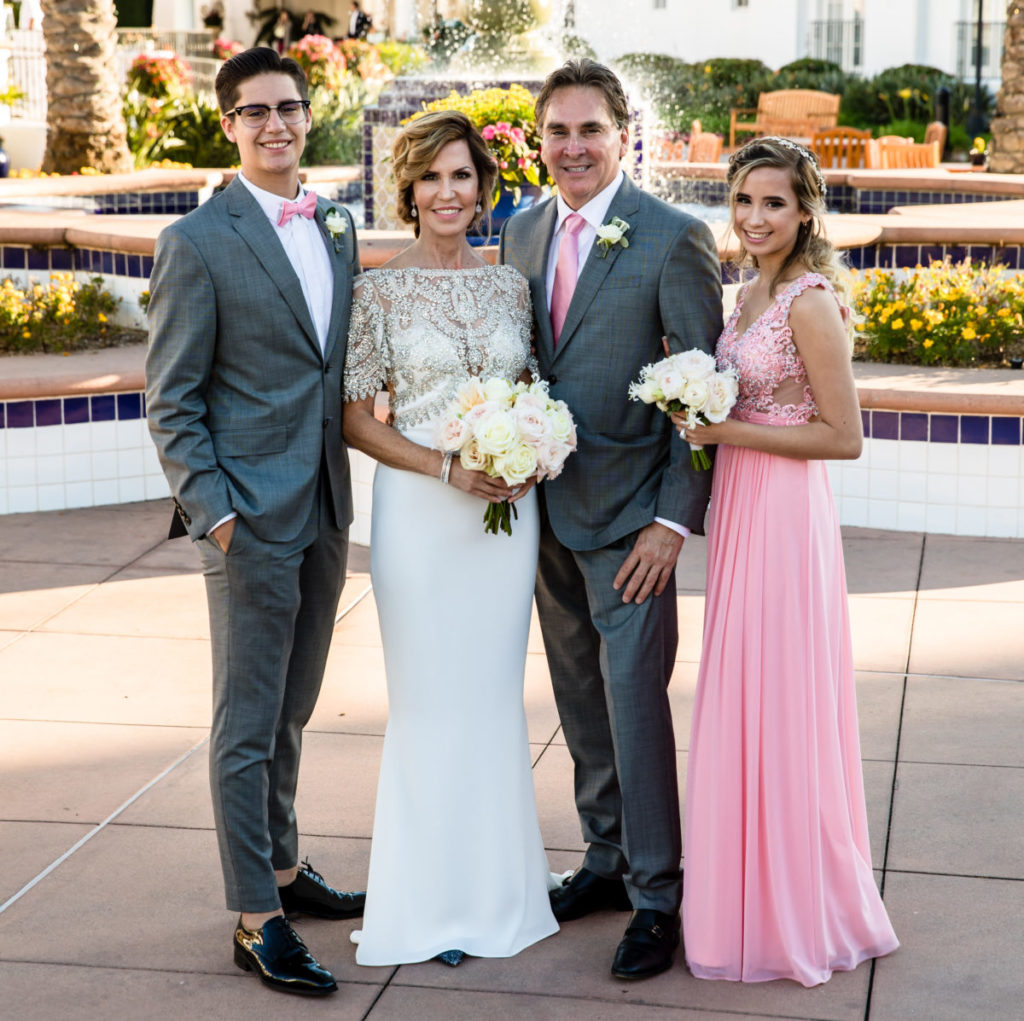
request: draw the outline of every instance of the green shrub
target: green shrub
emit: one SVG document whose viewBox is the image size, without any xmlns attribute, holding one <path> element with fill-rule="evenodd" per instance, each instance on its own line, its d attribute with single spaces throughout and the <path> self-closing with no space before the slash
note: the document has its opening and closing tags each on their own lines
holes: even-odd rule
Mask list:
<svg viewBox="0 0 1024 1021">
<path fill-rule="evenodd" d="M 338 89 L 315 88 L 310 90 L 311 110 L 313 122 L 307 137 L 303 158 L 304 165 L 348 165 L 362 163 L 362 145 L 363 107 L 367 99 L 367 92 L 356 75 L 346 75 Z"/>
<path fill-rule="evenodd" d="M 31 280 L 24 290 L 8 278 L 0 284 L 0 351 L 10 353 L 59 352 L 94 345 L 110 334 L 109 318 L 116 310 L 119 300 L 104 289 L 104 279 L 98 276 L 83 284 L 76 283 L 72 273 L 54 273 L 45 285 Z"/>
<path fill-rule="evenodd" d="M 869 360 L 913 364 L 959 366 L 1003 364 L 1011 357 L 1019 357 L 1024 349 L 1024 280 L 1015 274 L 1007 276 L 1004 265 L 977 265 L 968 260 L 956 264 L 946 260 L 909 273 L 890 269 L 871 269 L 855 274 L 851 290 L 852 304 L 858 321 L 855 326 L 855 356 Z"/>
</svg>

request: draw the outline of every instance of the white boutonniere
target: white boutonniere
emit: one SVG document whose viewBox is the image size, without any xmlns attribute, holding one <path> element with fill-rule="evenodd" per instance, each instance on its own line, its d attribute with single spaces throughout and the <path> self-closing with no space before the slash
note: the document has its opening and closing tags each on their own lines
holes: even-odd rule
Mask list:
<svg viewBox="0 0 1024 1021">
<path fill-rule="evenodd" d="M 625 235 L 631 226 L 619 217 L 613 217 L 608 223 L 598 227 L 596 231 L 597 235 L 597 245 L 602 248 L 601 257 L 605 258 L 612 247 L 618 245 L 624 248 L 629 248 L 629 242 Z"/>
<path fill-rule="evenodd" d="M 347 219 L 336 207 L 332 206 L 326 210 L 324 220 L 325 226 L 331 236 L 334 246 L 335 252 L 341 252 L 343 247 L 343 237 L 347 233 L 348 225 Z"/>
</svg>

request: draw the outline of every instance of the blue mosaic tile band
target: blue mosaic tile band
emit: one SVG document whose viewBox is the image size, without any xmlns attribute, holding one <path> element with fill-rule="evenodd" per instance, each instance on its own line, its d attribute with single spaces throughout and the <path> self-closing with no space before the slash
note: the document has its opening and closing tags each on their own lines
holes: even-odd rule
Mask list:
<svg viewBox="0 0 1024 1021">
<path fill-rule="evenodd" d="M 869 438 L 951 444 L 1024 446 L 1024 418 L 1013 416 L 964 415 L 861 409 L 864 436 Z M 36 428 L 87 423 L 138 420 L 146 417 L 145 393 L 135 392 L 0 402 L 0 429 Z"/>
<path fill-rule="evenodd" d="M 56 398 L 49 397 L 32 400 L 19 400 L 0 402 L 0 428 L 14 429 L 83 424 L 91 422 L 106 422 L 136 420 L 145 417 L 145 394 L 141 391 L 137 392 Z"/>
<path fill-rule="evenodd" d="M 1011 416 L 958 415 L 861 409 L 864 436 L 877 439 L 916 441 L 948 444 L 1023 445 L 1024 418 Z"/>
</svg>

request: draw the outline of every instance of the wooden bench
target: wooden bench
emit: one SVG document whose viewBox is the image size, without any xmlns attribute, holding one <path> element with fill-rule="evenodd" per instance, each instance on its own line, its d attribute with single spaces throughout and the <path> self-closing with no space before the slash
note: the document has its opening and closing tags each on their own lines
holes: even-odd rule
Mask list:
<svg viewBox="0 0 1024 1021">
<path fill-rule="evenodd" d="M 814 90 L 798 89 L 764 92 L 759 95 L 756 109 L 734 108 L 730 110 L 730 148 L 736 148 L 736 132 L 746 132 L 761 135 L 773 134 L 782 136 L 804 138 L 823 128 L 835 127 L 838 122 L 841 95 Z M 755 119 L 745 121 L 739 119 L 751 116 Z"/>
</svg>

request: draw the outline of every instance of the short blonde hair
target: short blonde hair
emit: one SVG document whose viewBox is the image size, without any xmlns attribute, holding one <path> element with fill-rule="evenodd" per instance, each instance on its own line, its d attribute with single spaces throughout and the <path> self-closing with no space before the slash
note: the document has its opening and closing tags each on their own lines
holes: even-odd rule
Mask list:
<svg viewBox="0 0 1024 1021">
<path fill-rule="evenodd" d="M 471 227 L 476 227 L 485 216 L 490 219 L 491 197 L 497 177 L 497 164 L 480 132 L 464 113 L 452 109 L 425 114 L 409 121 L 395 141 L 392 151 L 392 165 L 398 192 L 397 213 L 402 222 L 413 224 L 415 235 L 419 237 L 419 221 L 412 215 L 413 199 L 413 184 L 424 176 L 444 146 L 455 141 L 466 141 L 479 180 L 481 212 L 475 215 Z"/>
</svg>

